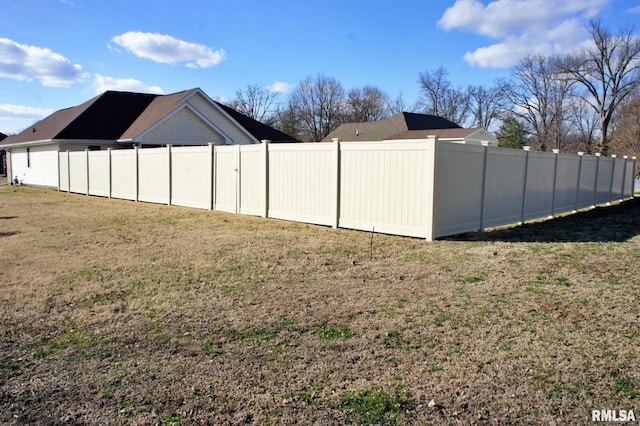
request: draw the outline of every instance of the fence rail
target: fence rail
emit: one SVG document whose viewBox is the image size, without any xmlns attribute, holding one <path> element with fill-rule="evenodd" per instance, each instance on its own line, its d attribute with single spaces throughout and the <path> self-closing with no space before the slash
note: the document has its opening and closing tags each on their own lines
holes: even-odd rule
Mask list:
<svg viewBox="0 0 640 426">
<path fill-rule="evenodd" d="M 633 197 L 636 159 L 538 152 L 442 142 L 433 137 L 425 141 L 407 142 L 387 142 L 313 143 L 186 147 L 72 152 L 59 152 L 59 190 L 99 196 L 215 210 L 311 223 L 329 226 L 433 239 L 455 234 L 526 221 Z"/>
</svg>

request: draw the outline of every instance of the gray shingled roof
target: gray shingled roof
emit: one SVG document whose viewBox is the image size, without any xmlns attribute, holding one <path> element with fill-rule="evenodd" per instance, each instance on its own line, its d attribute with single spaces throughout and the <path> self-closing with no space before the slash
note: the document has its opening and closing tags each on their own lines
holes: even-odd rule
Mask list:
<svg viewBox="0 0 640 426">
<path fill-rule="evenodd" d="M 437 129 L 460 128 L 460 126 L 448 120 L 441 117 L 431 115 L 405 112 L 401 112 L 389 118 L 374 122 L 344 123 L 322 140 L 325 141 L 330 141 L 334 138 L 338 138 L 342 141 L 375 141 L 384 140 L 394 135 L 405 131 L 414 130 Z"/>
</svg>

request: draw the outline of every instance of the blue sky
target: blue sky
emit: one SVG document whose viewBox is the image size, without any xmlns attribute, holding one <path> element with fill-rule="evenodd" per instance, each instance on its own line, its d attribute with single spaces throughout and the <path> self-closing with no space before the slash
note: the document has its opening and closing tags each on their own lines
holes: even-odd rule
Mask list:
<svg viewBox="0 0 640 426">
<path fill-rule="evenodd" d="M 238 0 L 234 1 L 90 0 L 0 0 L 3 24 L 0 28 L 0 132 L 15 133 L 56 110 L 79 104 L 106 90 L 120 90 L 167 93 L 198 87 L 215 99 L 233 99 L 236 91 L 255 84 L 282 93 L 282 100 L 304 78 L 322 73 L 336 78 L 347 89 L 368 84 L 378 86 L 394 98 L 401 93 L 407 104 L 414 104 L 419 92 L 418 73 L 445 67 L 454 85 L 492 85 L 496 77 L 507 76 L 510 67 L 528 53 L 563 53 L 581 46 L 589 38 L 583 24 L 590 19 L 598 19 L 612 31 L 629 24 L 640 30 L 640 0 L 425 0 L 419 1 L 341 0 Z"/>
</svg>

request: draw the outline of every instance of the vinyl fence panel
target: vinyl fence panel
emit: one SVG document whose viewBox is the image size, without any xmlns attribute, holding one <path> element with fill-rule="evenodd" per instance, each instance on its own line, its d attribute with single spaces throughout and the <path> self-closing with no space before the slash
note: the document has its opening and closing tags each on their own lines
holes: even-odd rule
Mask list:
<svg viewBox="0 0 640 426">
<path fill-rule="evenodd" d="M 266 161 L 265 154 L 266 144 L 260 145 L 246 145 L 240 147 L 240 165 L 239 186 L 240 192 L 239 203 L 239 213 L 244 214 L 262 216 L 265 211 L 265 205 L 266 189 L 265 185 L 266 175 Z"/>
<path fill-rule="evenodd" d="M 169 148 L 148 148 L 148 149 L 138 149 L 138 200 L 155 203 L 169 203 Z"/>
<path fill-rule="evenodd" d="M 576 198 L 578 190 L 578 180 L 580 172 L 580 159 L 578 156 L 565 154 L 557 154 L 557 162 L 554 199 L 553 206 L 553 213 L 556 214 L 576 210 Z"/>
<path fill-rule="evenodd" d="M 115 198 L 131 200 L 137 200 L 137 150 L 133 149 L 125 150 L 111 150 L 111 165 L 112 169 L 111 176 L 111 196 Z"/>
<path fill-rule="evenodd" d="M 215 209 L 233 213 L 238 213 L 238 202 L 237 198 L 238 192 L 239 167 L 240 146 L 215 146 L 215 175 L 214 179 L 215 185 Z"/>
<path fill-rule="evenodd" d="M 69 171 L 68 152 L 58 152 L 59 160 L 59 191 L 69 191 Z"/>
<path fill-rule="evenodd" d="M 529 172 L 527 182 L 525 198 L 525 208 L 523 216 L 525 220 L 535 219 L 552 215 L 554 183 L 554 179 L 556 167 L 556 154 L 545 152 L 530 152 L 529 161 Z"/>
<path fill-rule="evenodd" d="M 521 221 L 524 185 L 527 168 L 527 152 L 522 150 L 510 150 L 488 147 L 488 151 L 483 214 L 483 227 L 497 226 L 507 223 L 515 223 Z"/>
<path fill-rule="evenodd" d="M 340 212 L 339 227 L 419 237 L 424 237 L 430 232 L 432 213 L 431 203 L 432 189 L 426 186 L 433 180 L 427 176 L 434 171 L 429 165 L 429 155 L 434 156 L 434 140 L 432 143 L 406 142 L 377 142 L 365 143 L 357 142 L 341 144 L 340 171 Z"/>
<path fill-rule="evenodd" d="M 590 207 L 595 205 L 595 199 L 594 194 L 598 169 L 599 157 L 589 156 L 582 156 L 581 161 L 581 177 L 579 185 L 579 190 L 577 206 L 578 209 Z"/>
<path fill-rule="evenodd" d="M 212 165 L 212 152 L 209 146 L 198 146 L 196 147 L 176 147 L 171 149 L 171 204 L 189 207 L 211 209 L 212 185 L 212 179 L 211 175 Z"/>
<path fill-rule="evenodd" d="M 434 237 L 439 237 L 481 229 L 483 185 L 483 178 L 485 167 L 485 147 L 477 145 L 469 145 L 437 142 L 436 147 L 435 170 L 434 223 Z"/>
<path fill-rule="evenodd" d="M 614 159 L 605 157 L 599 157 L 599 161 L 596 191 L 595 204 L 605 203 L 610 201 L 611 183 L 614 170 Z"/>
<path fill-rule="evenodd" d="M 297 221 L 330 226 L 332 222 L 331 205 L 334 194 L 331 183 L 333 170 L 336 165 L 332 163 L 333 143 L 305 143 L 301 144 L 269 144 L 269 178 L 268 182 L 269 196 L 268 217 Z"/>
<path fill-rule="evenodd" d="M 69 152 L 69 188 L 70 192 L 86 194 L 88 189 L 87 160 L 87 152 L 83 151 L 75 151 L 73 152 Z"/>
<path fill-rule="evenodd" d="M 106 150 L 101 151 L 92 151 L 88 152 L 88 159 L 89 163 L 88 167 L 89 175 L 89 194 L 106 197 L 110 197 L 110 151 Z"/>
</svg>

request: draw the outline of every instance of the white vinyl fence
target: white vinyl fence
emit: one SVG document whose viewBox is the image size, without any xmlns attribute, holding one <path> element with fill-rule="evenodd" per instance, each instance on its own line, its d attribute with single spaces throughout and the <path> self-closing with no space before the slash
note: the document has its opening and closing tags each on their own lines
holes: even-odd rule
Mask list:
<svg viewBox="0 0 640 426">
<path fill-rule="evenodd" d="M 636 159 L 539 152 L 444 142 L 432 138 L 424 141 L 392 142 L 306 143 L 187 147 L 73 152 L 60 152 L 59 157 L 59 190 L 92 195 L 224 211 L 345 228 L 433 239 L 450 235 L 531 220 L 633 197 Z"/>
</svg>

